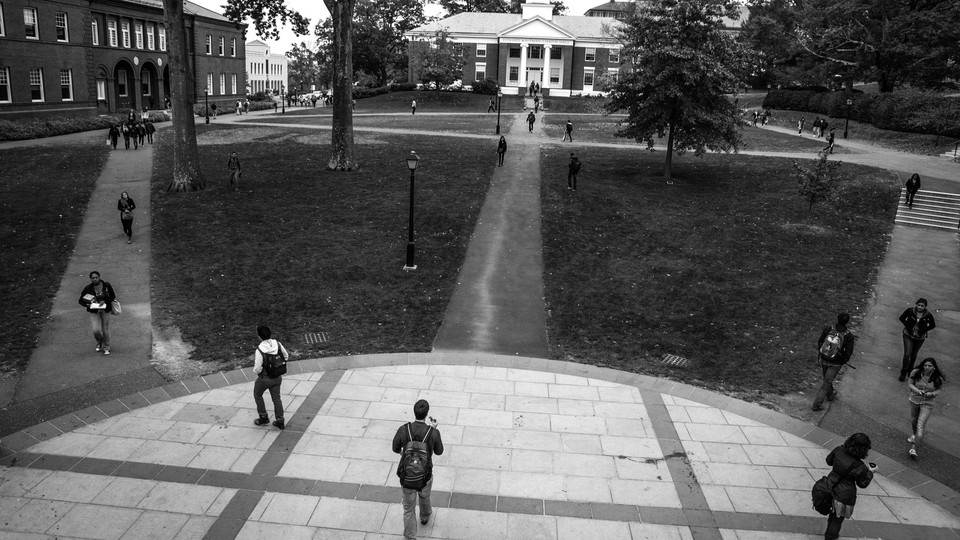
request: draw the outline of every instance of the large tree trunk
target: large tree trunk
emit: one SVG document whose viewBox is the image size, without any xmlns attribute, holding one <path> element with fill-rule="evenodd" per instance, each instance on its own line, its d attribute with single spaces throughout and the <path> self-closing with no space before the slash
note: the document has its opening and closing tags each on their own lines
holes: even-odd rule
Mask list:
<svg viewBox="0 0 960 540">
<path fill-rule="evenodd" d="M 332 18 L 334 31 L 333 70 L 332 138 L 332 154 L 327 166 L 328 170 L 352 171 L 359 168 L 359 163 L 354 160 L 354 145 L 352 115 L 353 68 L 352 63 L 352 24 L 355 0 L 323 0 Z"/>
<path fill-rule="evenodd" d="M 168 38 L 171 98 L 173 117 L 172 121 L 174 137 L 174 162 L 171 182 L 167 191 L 193 191 L 203 189 L 205 185 L 200 164 L 193 110 L 193 96 L 195 92 L 194 76 L 188 60 L 186 33 L 183 9 L 183 0 L 163 0 L 165 25 Z"/>
</svg>

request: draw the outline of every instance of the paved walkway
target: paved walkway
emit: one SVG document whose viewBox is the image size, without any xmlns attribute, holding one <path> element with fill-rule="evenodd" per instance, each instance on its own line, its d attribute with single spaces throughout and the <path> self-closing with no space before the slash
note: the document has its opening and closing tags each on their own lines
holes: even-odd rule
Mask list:
<svg viewBox="0 0 960 540">
<path fill-rule="evenodd" d="M 295 361 L 283 385 L 287 430 L 255 427 L 250 369 L 169 384 L 78 411 L 4 438 L 0 451 L 0 530 L 18 538 L 299 538 L 398 539 L 403 527 L 391 440 L 397 428 L 410 419 L 414 400 L 429 399 L 445 443 L 445 454 L 436 457 L 432 520 L 419 532 L 419 538 L 598 539 L 812 539 L 822 534 L 826 519 L 812 512 L 808 489 L 826 470 L 824 457 L 842 438 L 808 424 L 747 403 L 685 385 L 603 368 L 532 358 L 467 353 L 378 355 Z M 844 538 L 960 539 L 960 519 L 932 500 L 957 509 L 957 494 L 882 455 L 870 455 L 882 474 L 859 496 L 854 518 L 843 525 Z"/>
</svg>

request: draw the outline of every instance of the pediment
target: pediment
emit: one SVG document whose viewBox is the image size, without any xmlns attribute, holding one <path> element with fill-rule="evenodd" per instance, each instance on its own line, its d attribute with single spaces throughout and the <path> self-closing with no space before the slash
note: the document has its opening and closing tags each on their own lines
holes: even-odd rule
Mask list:
<svg viewBox="0 0 960 540">
<path fill-rule="evenodd" d="M 551 22 L 539 17 L 533 17 L 501 31 L 498 36 L 502 38 L 542 38 L 565 39 L 577 39 L 574 35 L 557 26 Z"/>
</svg>

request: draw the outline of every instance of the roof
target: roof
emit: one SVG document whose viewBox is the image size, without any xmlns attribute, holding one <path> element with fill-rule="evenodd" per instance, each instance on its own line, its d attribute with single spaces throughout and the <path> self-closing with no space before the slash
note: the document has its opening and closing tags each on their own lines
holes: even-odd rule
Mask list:
<svg viewBox="0 0 960 540">
<path fill-rule="evenodd" d="M 229 19 L 221 14 L 201 6 L 193 3 L 188 0 L 184 0 L 184 13 L 187 14 L 215 20 L 222 22 L 234 23 Z M 163 4 L 162 0 L 120 0 L 123 2 L 142 5 L 152 7 L 163 10 Z"/>
<path fill-rule="evenodd" d="M 626 1 L 626 2 L 611 1 L 588 9 L 587 12 L 596 11 L 629 11 L 634 6 L 635 2 Z"/>
<path fill-rule="evenodd" d="M 260 40 L 255 39 L 250 41 L 245 44 L 248 46 L 259 46 L 268 47 L 270 46 L 266 43 Z"/>
<path fill-rule="evenodd" d="M 456 34 L 486 34 L 495 35 L 503 30 L 519 24 L 523 21 L 520 14 L 464 12 L 450 17 L 429 23 L 410 31 L 409 34 L 431 34 L 443 29 Z M 603 30 L 603 25 L 619 24 L 615 19 L 602 17 L 570 16 L 553 16 L 552 20 L 546 22 L 554 25 L 580 39 L 599 38 L 611 38 Z"/>
</svg>

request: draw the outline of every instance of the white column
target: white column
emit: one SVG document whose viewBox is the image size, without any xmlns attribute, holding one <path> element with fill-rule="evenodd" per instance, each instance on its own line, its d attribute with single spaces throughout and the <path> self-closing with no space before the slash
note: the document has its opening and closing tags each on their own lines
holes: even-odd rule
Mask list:
<svg viewBox="0 0 960 540">
<path fill-rule="evenodd" d="M 524 43 L 521 46 L 521 56 L 520 71 L 518 79 L 519 81 L 519 85 L 522 89 L 527 87 L 527 77 L 526 73 L 527 65 L 527 61 L 528 45 Z M 525 94 L 521 91 L 521 95 Z"/>
<path fill-rule="evenodd" d="M 544 46 L 544 50 L 543 73 L 544 73 L 543 80 L 541 87 L 543 89 L 549 88 L 550 84 L 550 71 L 551 49 L 551 45 L 548 44 Z"/>
</svg>

